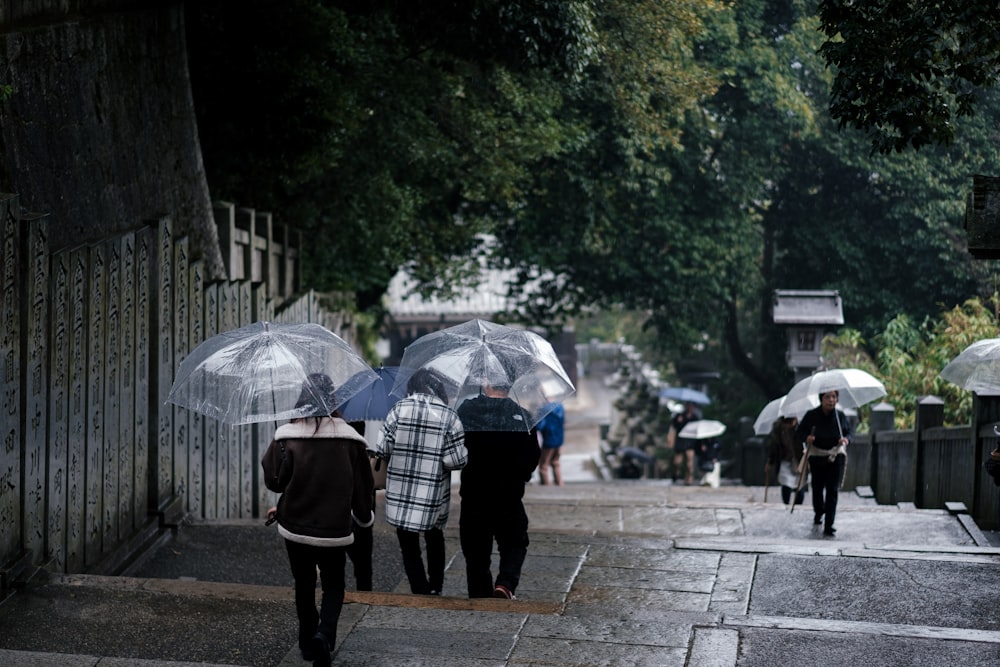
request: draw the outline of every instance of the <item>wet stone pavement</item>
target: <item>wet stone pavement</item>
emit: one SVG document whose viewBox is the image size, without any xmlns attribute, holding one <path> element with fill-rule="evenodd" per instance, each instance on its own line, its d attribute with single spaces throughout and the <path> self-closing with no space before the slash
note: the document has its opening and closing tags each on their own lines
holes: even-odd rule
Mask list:
<svg viewBox="0 0 1000 667">
<path fill-rule="evenodd" d="M 791 513 L 777 502 L 763 503 L 762 487 L 685 487 L 657 481 L 574 481 L 561 488 L 530 485 L 526 495 L 532 540 L 517 601 L 466 599 L 464 565 L 454 527 L 447 530 L 448 564 L 443 598 L 409 595 L 393 532 L 380 520 L 376 534 L 376 592 L 349 592 L 339 630 L 334 665 L 417 666 L 595 665 L 769 667 L 777 664 L 1000 665 L 1000 618 L 997 614 L 1000 553 L 967 518 L 944 511 L 877 505 L 852 493 L 843 493 L 836 539 L 823 538 L 807 510 Z M 304 665 L 295 649 L 295 624 L 284 547 L 272 529 L 256 521 L 190 523 L 126 577 L 58 576 L 38 580 L 0 604 L 0 665 Z M 461 504 L 456 501 L 450 526 L 456 527 Z"/>
<path fill-rule="evenodd" d="M 765 504 L 763 488 L 727 484 L 719 488 L 674 486 L 665 481 L 602 481 L 595 462 L 600 424 L 607 422 L 611 393 L 600 381 L 581 378 L 578 394 L 567 402 L 567 443 L 563 449 L 564 487 L 528 486 L 526 497 L 531 543 L 516 600 L 468 600 L 457 531 L 461 505 L 456 493 L 447 534 L 448 563 L 443 597 L 409 595 L 394 532 L 380 517 L 376 524 L 374 592 L 356 592 L 349 563 L 347 600 L 339 626 L 334 665 L 383 667 L 634 666 L 651 667 L 740 667 L 876 665 L 883 667 L 994 667 L 1000 663 L 1000 587 L 1000 549 L 965 515 L 939 510 L 915 510 L 912 505 L 882 506 L 852 492 L 842 492 L 835 539 L 823 538 L 807 507 L 788 512 L 774 486 Z M 39 575 L 0 603 L 0 666 L 182 667 L 193 666 L 301 667 L 287 558 L 277 531 L 258 520 L 189 522 L 121 577 Z"/>
</svg>

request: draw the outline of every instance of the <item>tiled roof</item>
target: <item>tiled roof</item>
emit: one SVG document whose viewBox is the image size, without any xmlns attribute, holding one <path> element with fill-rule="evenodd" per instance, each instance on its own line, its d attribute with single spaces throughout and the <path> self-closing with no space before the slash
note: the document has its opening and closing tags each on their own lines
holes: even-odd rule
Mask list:
<svg viewBox="0 0 1000 667">
<path fill-rule="evenodd" d="M 773 323 L 778 324 L 815 324 L 838 325 L 844 324 L 842 301 L 837 290 L 775 290 L 773 294 Z"/>
</svg>

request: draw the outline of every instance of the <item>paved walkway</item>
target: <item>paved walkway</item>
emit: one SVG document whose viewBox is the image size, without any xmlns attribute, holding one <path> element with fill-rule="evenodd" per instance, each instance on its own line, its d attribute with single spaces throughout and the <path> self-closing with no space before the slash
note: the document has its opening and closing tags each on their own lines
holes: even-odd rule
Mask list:
<svg viewBox="0 0 1000 667">
<path fill-rule="evenodd" d="M 443 598 L 409 595 L 398 565 L 398 545 L 383 524 L 376 534 L 376 589 L 374 593 L 349 592 L 339 630 L 334 665 L 458 667 L 625 665 L 667 667 L 771 667 L 775 665 L 983 666 L 1000 664 L 1000 618 L 997 614 L 1000 553 L 964 514 L 881 505 L 850 492 L 842 496 L 835 539 L 823 538 L 808 511 L 787 512 L 773 488 L 765 504 L 761 487 L 726 486 L 716 489 L 670 485 L 664 481 L 598 481 L 585 457 L 568 458 L 566 487 L 529 486 L 526 496 L 532 541 L 516 601 L 466 599 L 464 564 L 457 542 L 458 502 L 446 536 L 449 558 Z M 67 576 L 39 577 L 0 605 L 0 665 L 176 667 L 186 665 L 302 666 L 295 645 L 295 623 L 285 553 L 275 532 L 258 521 L 191 523 L 125 577 Z"/>
</svg>

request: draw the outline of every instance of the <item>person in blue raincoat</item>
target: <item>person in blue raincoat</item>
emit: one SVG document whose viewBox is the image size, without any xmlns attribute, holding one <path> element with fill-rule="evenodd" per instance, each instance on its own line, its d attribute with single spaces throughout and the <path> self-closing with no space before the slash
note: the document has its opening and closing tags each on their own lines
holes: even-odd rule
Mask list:
<svg viewBox="0 0 1000 667">
<path fill-rule="evenodd" d="M 541 442 L 541 452 L 538 467 L 541 485 L 549 485 L 549 477 L 548 473 L 550 468 L 552 473 L 552 483 L 557 486 L 563 486 L 560 462 L 560 450 L 564 442 L 565 409 L 561 403 L 556 403 L 553 408 L 536 426 Z"/>
</svg>

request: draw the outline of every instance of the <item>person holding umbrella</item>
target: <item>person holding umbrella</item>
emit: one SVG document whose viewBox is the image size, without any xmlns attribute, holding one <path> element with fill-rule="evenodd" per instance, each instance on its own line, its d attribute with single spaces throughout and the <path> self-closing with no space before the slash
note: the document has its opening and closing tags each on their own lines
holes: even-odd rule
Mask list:
<svg viewBox="0 0 1000 667">
<path fill-rule="evenodd" d="M 679 437 L 679 434 L 688 423 L 701 420 L 702 416 L 694 402 L 687 401 L 683 411 L 677 414 L 671 419 L 667 439 L 667 447 L 674 450 L 673 467 L 673 481 L 676 483 L 683 472 L 685 484 L 689 485 L 693 483 L 697 443 L 693 438 Z"/>
<path fill-rule="evenodd" d="M 460 523 L 460 543 L 466 563 L 468 594 L 470 598 L 492 597 L 514 599 L 529 544 L 527 515 L 523 503 L 525 485 L 531 478 L 539 462 L 540 450 L 536 430 L 527 426 L 523 409 L 508 396 L 510 387 L 497 381 L 484 383 L 481 395 L 461 403 L 457 411 L 465 428 L 465 443 L 469 454 L 468 463 L 462 471 L 460 493 L 462 500 Z M 496 580 L 492 578 L 491 563 L 494 540 L 499 553 L 499 565 Z"/>
<path fill-rule="evenodd" d="M 834 525 L 838 500 L 839 488 L 842 481 L 846 465 L 846 448 L 852 437 L 850 422 L 842 411 L 838 410 L 839 390 L 830 390 L 819 394 L 820 406 L 807 411 L 796 430 L 796 441 L 806 443 L 809 469 L 812 477 L 812 496 L 814 512 L 814 524 L 824 523 L 824 536 L 833 537 L 836 532 Z"/>
<path fill-rule="evenodd" d="M 276 507 L 268 511 L 268 518 L 277 520 L 279 533 L 284 539 L 294 581 L 295 605 L 299 624 L 298 643 L 303 658 L 321 666 L 331 665 L 331 648 L 335 645 L 337 626 L 344 600 L 347 548 L 354 540 L 354 525 L 369 526 L 374 522 L 372 473 L 364 437 L 342 419 L 328 412 L 336 404 L 334 384 L 327 374 L 309 374 L 303 385 L 295 409 L 312 416 L 297 417 L 278 428 L 262 459 L 263 479 L 268 490 L 281 494 Z M 318 567 L 323 594 L 319 612 L 314 603 Z"/>
<path fill-rule="evenodd" d="M 450 501 L 451 471 L 463 468 L 468 458 L 462 425 L 457 414 L 446 405 L 447 397 L 444 384 L 433 370 L 419 368 L 407 381 L 407 396 L 393 405 L 386 418 L 375 445 L 376 456 L 387 463 L 385 501 L 387 522 L 395 527 L 411 592 L 426 595 L 440 595 L 443 586 L 445 565 L 445 541 L 443 531 L 449 517 Z M 420 533 L 424 536 L 427 555 L 427 567 L 425 571 L 420 548 Z"/>
<path fill-rule="evenodd" d="M 781 416 L 773 422 L 769 437 L 767 461 L 765 465 L 765 479 L 769 481 L 771 477 L 771 471 L 777 469 L 777 479 L 780 485 L 783 503 L 787 505 L 791 502 L 794 492 L 794 505 L 800 505 L 804 503 L 806 490 L 804 486 L 799 490 L 799 471 L 804 449 L 802 443 L 796 432 L 799 422 L 795 416 Z"/>
<path fill-rule="evenodd" d="M 565 418 L 565 410 L 562 403 L 554 403 L 552 410 L 535 426 L 541 438 L 541 455 L 538 468 L 541 485 L 549 485 L 548 471 L 551 467 L 552 477 L 552 483 L 557 486 L 563 486 L 560 459 L 560 450 L 564 442 Z"/>
</svg>

